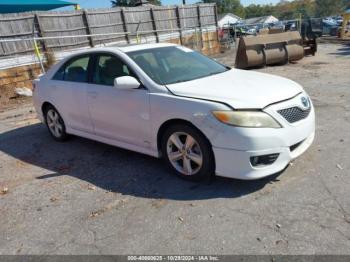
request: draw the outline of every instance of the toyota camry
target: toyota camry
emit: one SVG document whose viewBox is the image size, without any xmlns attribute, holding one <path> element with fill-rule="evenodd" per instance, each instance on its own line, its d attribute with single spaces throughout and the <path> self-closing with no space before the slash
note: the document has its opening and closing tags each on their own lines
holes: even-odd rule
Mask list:
<svg viewBox="0 0 350 262">
<path fill-rule="evenodd" d="M 34 81 L 34 104 L 39 117 L 46 125 L 53 138 L 58 141 L 65 141 L 70 134 L 79 136 L 164 159 L 169 167 L 180 177 L 195 180 L 207 179 L 213 175 L 243 179 L 258 179 L 281 171 L 294 159 L 302 154 L 311 144 L 314 138 L 315 122 L 314 109 L 310 98 L 300 85 L 288 79 L 272 75 L 230 68 L 186 47 L 172 44 L 146 44 L 122 47 L 96 48 L 78 52 L 64 59 L 55 65 L 44 75 Z"/>
</svg>

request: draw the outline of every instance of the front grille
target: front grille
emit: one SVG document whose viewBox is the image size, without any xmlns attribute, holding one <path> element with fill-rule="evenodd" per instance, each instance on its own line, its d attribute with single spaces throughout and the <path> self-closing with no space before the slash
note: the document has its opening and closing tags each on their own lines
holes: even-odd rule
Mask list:
<svg viewBox="0 0 350 262">
<path fill-rule="evenodd" d="M 309 109 L 304 110 L 298 107 L 293 107 L 285 109 L 279 110 L 278 109 L 278 113 L 284 117 L 289 123 L 293 123 L 301 120 L 306 118 L 309 114 L 311 110 L 311 106 Z"/>
</svg>

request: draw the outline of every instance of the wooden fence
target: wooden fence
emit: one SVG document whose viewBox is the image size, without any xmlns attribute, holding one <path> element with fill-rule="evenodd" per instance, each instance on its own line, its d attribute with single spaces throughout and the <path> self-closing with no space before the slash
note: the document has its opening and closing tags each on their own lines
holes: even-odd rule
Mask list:
<svg viewBox="0 0 350 262">
<path fill-rule="evenodd" d="M 152 6 L 102 9 L 94 9 L 70 11 L 54 12 L 35 12 L 12 14 L 6 14 L 0 15 L 0 40 L 21 38 L 44 37 L 39 42 L 39 48 L 44 53 L 50 51 L 54 52 L 84 47 L 95 46 L 112 42 L 129 43 L 136 39 L 136 32 L 144 32 L 141 34 L 155 37 L 156 42 L 159 42 L 160 35 L 176 31 L 182 44 L 182 32 L 191 29 L 198 28 L 201 32 L 202 28 L 211 26 L 216 28 L 217 22 L 216 4 L 199 4 L 197 5 L 169 6 Z M 13 42 L 0 42 L 0 57 L 24 54 L 32 54 L 34 50 L 34 42 L 26 40 Z M 69 37 L 69 36 L 83 35 L 80 37 Z"/>
</svg>

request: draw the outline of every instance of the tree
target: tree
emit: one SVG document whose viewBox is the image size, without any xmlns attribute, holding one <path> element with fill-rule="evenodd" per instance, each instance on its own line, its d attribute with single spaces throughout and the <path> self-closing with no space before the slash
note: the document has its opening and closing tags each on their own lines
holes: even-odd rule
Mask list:
<svg viewBox="0 0 350 262">
<path fill-rule="evenodd" d="M 281 19 L 294 19 L 302 15 L 302 17 L 311 17 L 315 16 L 315 2 L 312 0 L 295 0 L 290 2 L 286 1 L 282 1 L 278 3 L 275 7 L 274 14 L 277 17 Z"/>
<path fill-rule="evenodd" d="M 343 4 L 345 8 L 345 9 L 349 9 L 350 7 L 350 0 L 343 0 Z"/>
<path fill-rule="evenodd" d="M 315 0 L 316 8 L 316 15 L 320 17 L 328 16 L 333 15 L 339 14 L 345 9 L 344 2 L 343 0 Z"/>
<path fill-rule="evenodd" d="M 130 6 L 130 1 L 126 0 L 114 0 L 116 1 L 111 1 L 112 7 L 128 6 Z"/>
<path fill-rule="evenodd" d="M 350 0 L 295 0 L 291 1 L 285 0 L 280 0 L 280 2 L 275 5 L 257 5 L 253 4 L 246 7 L 245 9 L 246 17 L 248 18 L 261 16 L 272 15 L 282 20 L 295 19 L 299 17 L 300 15 L 304 18 L 311 17 L 323 17 L 333 15 L 340 14 L 349 6 L 350 8 Z"/>
<path fill-rule="evenodd" d="M 135 6 L 135 4 L 139 1 L 137 0 L 113 0 L 111 1 L 112 7 L 131 7 Z M 157 5 L 161 5 L 161 1 L 159 0 L 147 0 L 150 4 Z"/>
<path fill-rule="evenodd" d="M 218 12 L 219 14 L 226 13 L 232 13 L 240 17 L 245 17 L 245 8 L 241 5 L 240 0 L 203 0 L 203 3 L 216 3 Z"/>
<path fill-rule="evenodd" d="M 259 5 L 251 4 L 245 8 L 246 18 L 258 17 L 263 16 L 267 16 L 273 14 L 274 10 L 274 6 L 269 4 L 270 5 Z"/>
</svg>

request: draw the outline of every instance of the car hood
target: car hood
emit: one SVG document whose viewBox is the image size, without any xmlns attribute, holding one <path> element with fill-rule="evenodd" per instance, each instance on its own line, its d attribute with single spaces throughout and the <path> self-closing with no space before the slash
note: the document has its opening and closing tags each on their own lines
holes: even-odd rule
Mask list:
<svg viewBox="0 0 350 262">
<path fill-rule="evenodd" d="M 270 104 L 291 98 L 303 91 L 302 87 L 294 81 L 278 76 L 251 71 L 248 71 L 236 69 L 231 69 L 231 70 L 218 74 L 194 80 L 173 84 L 167 85 L 167 88 L 174 94 L 180 96 L 204 99 L 225 103 L 236 109 L 240 109 L 244 108 L 249 109 L 261 109 Z"/>
</svg>

